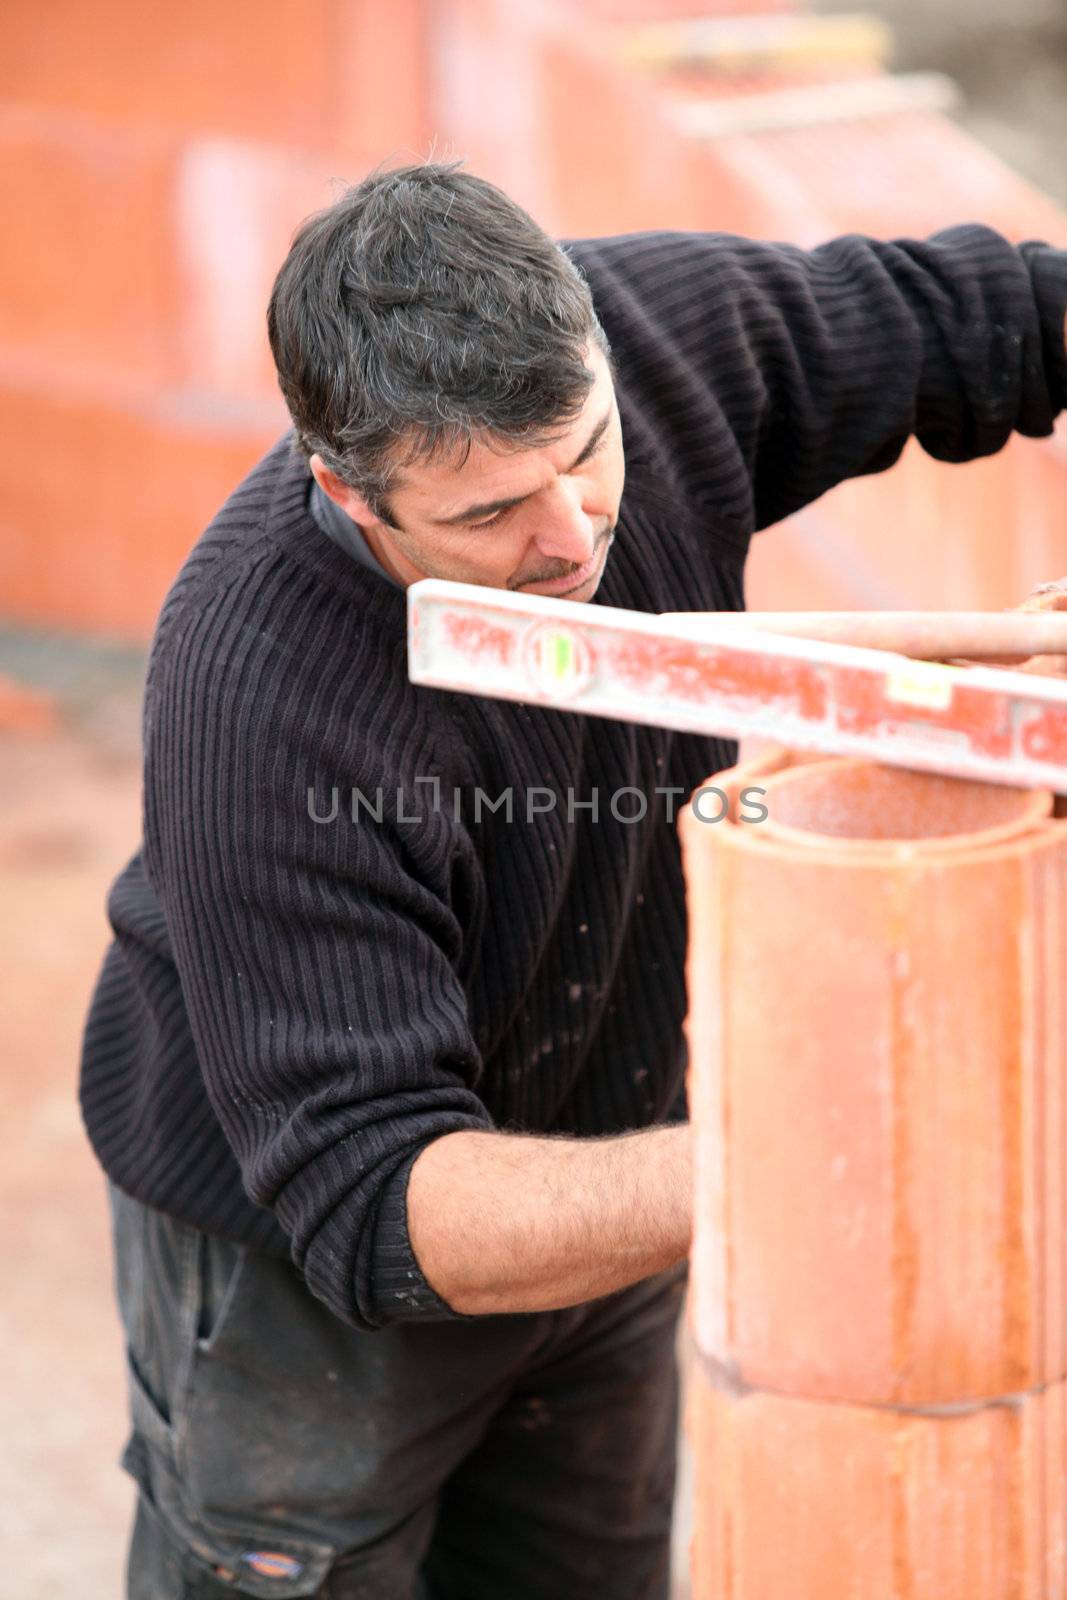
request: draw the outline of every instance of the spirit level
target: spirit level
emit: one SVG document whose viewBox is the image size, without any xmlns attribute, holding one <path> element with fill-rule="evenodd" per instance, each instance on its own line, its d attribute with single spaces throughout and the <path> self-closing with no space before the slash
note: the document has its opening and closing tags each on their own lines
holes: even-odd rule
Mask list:
<svg viewBox="0 0 1067 1600">
<path fill-rule="evenodd" d="M 414 683 L 727 738 L 751 735 L 828 753 L 863 756 L 890 764 L 971 779 L 1067 791 L 1067 680 L 995 667 L 943 665 L 878 649 L 762 631 L 756 619 L 739 628 L 737 619 L 708 613 L 656 615 L 427 578 L 408 589 L 409 673 Z"/>
</svg>

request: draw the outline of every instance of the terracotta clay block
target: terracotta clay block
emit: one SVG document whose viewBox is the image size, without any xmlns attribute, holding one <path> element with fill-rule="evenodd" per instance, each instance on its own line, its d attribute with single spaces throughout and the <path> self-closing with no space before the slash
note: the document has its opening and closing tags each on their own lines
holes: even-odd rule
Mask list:
<svg viewBox="0 0 1067 1600">
<path fill-rule="evenodd" d="M 158 136 L 137 137 L 34 111 L 0 119 L 0 181 L 19 209 L 20 227 L 0 241 L 0 354 L 4 365 L 63 393 L 88 384 L 192 388 L 222 407 L 229 398 L 274 398 L 278 388 L 266 336 L 265 309 L 275 274 L 299 219 L 330 202 L 333 192 L 324 173 L 298 154 L 206 138 L 181 147 Z"/>
<path fill-rule="evenodd" d="M 695 1460 L 693 1600 L 965 1600 L 1053 1600 L 1067 1593 L 1067 1482 L 1065 1457 L 1067 1388 L 1062 1382 L 1033 1394 L 937 1416 L 793 1398 L 757 1391 L 738 1393 L 720 1385 L 696 1357 L 690 1377 L 688 1431 Z"/>
<path fill-rule="evenodd" d="M 132 6 L 125 0 L 100 0 L 90 8 L 73 0 L 51 0 L 45 12 L 28 0 L 9 0 L 4 16 L 0 93 L 5 101 L 76 110 L 101 121 L 240 135 L 281 144 L 322 142 L 330 110 L 335 5 L 328 0 L 273 0 L 268 13 L 253 0 L 228 0 L 224 7 L 207 0 L 188 0 L 181 6 Z"/>
<path fill-rule="evenodd" d="M 843 762 L 812 762 L 754 780 L 766 788 L 767 823 L 701 824 L 690 811 L 681 819 L 691 920 L 689 1041 L 698 1187 L 693 1301 L 696 1344 L 738 1382 L 792 1395 L 879 1404 L 953 1404 L 1032 1388 L 1065 1377 L 1064 1135 L 1063 953 L 1067 945 L 1067 830 L 1049 819 L 1050 797 Z M 745 773 L 719 780 L 740 791 Z"/>
<path fill-rule="evenodd" d="M 183 410 L 176 403 L 108 403 L 98 394 L 64 398 L 0 385 L 0 429 L 6 444 L 0 456 L 0 609 L 7 618 L 107 632 L 133 641 L 147 638 L 162 600 L 189 548 L 237 482 L 284 428 L 281 404 L 226 419 Z M 62 447 L 41 453 L 41 440 L 62 440 Z"/>
<path fill-rule="evenodd" d="M 20 362 L 51 374 L 55 387 L 67 388 L 85 371 L 156 384 L 172 383 L 181 371 L 174 336 L 180 310 L 180 280 L 175 257 L 172 217 L 178 151 L 159 137 L 134 140 L 46 113 L 9 113 L 0 118 L 0 184 L 19 223 L 0 233 L 0 351 L 6 367 Z"/>
<path fill-rule="evenodd" d="M 0 55 L 0 100 L 9 104 L 72 112 L 92 123 L 139 133 L 164 130 L 183 138 L 222 137 L 279 149 L 328 152 L 346 162 L 338 176 L 357 177 L 346 165 L 356 157 L 374 166 L 395 150 L 419 151 L 432 136 L 424 58 L 427 28 L 425 0 L 272 0 L 268 12 L 253 0 L 228 0 L 225 6 L 194 0 L 179 7 L 131 5 L 130 0 L 102 0 L 90 8 L 71 0 L 54 0 L 44 9 L 26 0 L 9 0 L 4 9 Z"/>
<path fill-rule="evenodd" d="M 305 217 L 331 203 L 337 191 L 319 165 L 297 153 L 230 141 L 201 139 L 185 147 L 178 165 L 172 204 L 172 246 L 182 285 L 179 304 L 174 308 L 173 329 L 183 382 L 203 393 L 219 409 L 222 426 L 228 400 L 278 399 L 278 384 L 267 337 L 266 310 L 275 276 L 287 254 L 295 229 Z"/>
</svg>

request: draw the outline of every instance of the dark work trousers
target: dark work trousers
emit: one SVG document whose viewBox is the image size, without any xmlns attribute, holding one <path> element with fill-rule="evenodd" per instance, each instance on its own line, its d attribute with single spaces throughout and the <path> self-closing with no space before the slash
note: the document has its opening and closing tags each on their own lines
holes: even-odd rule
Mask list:
<svg viewBox="0 0 1067 1600">
<path fill-rule="evenodd" d="M 140 1487 L 128 1567 L 127 1600 L 220 1600 L 224 1596 L 313 1596 L 345 1600 L 667 1600 L 677 1421 L 676 1326 L 686 1280 L 682 1267 L 581 1307 L 556 1312 L 406 1324 L 367 1334 L 347 1326 L 309 1293 L 295 1268 L 184 1225 L 111 1189 L 118 1295 L 127 1341 L 133 1431 L 122 1462 Z"/>
</svg>

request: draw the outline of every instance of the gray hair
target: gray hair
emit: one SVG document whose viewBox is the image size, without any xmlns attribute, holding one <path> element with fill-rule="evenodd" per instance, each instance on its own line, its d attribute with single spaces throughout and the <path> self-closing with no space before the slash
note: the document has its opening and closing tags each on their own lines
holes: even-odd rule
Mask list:
<svg viewBox="0 0 1067 1600">
<path fill-rule="evenodd" d="M 329 470 L 367 499 L 376 515 L 391 523 L 387 495 L 401 469 L 419 460 L 467 455 L 476 437 L 491 445 L 537 448 L 560 434 L 581 411 L 594 380 L 586 362 L 591 341 L 609 352 L 586 282 L 564 251 L 502 190 L 452 164 L 418 163 L 373 174 L 302 225 L 274 284 L 268 311 L 268 331 L 281 389 L 294 423 L 297 445 L 308 456 L 318 453 Z"/>
</svg>

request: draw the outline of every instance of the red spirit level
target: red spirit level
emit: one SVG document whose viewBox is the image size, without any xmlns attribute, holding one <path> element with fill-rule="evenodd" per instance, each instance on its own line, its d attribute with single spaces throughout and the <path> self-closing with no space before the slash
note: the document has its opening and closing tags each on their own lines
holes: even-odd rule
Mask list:
<svg viewBox="0 0 1067 1600">
<path fill-rule="evenodd" d="M 878 649 L 763 630 L 756 617 L 699 613 L 663 616 L 430 579 L 408 589 L 409 671 L 413 683 L 699 733 L 736 737 L 751 735 L 790 745 L 972 779 L 1067 792 L 1067 680 L 997 667 L 945 665 Z M 997 649 L 1026 648 L 1067 651 L 1067 614 L 998 614 L 984 621 L 1004 624 Z"/>
</svg>

